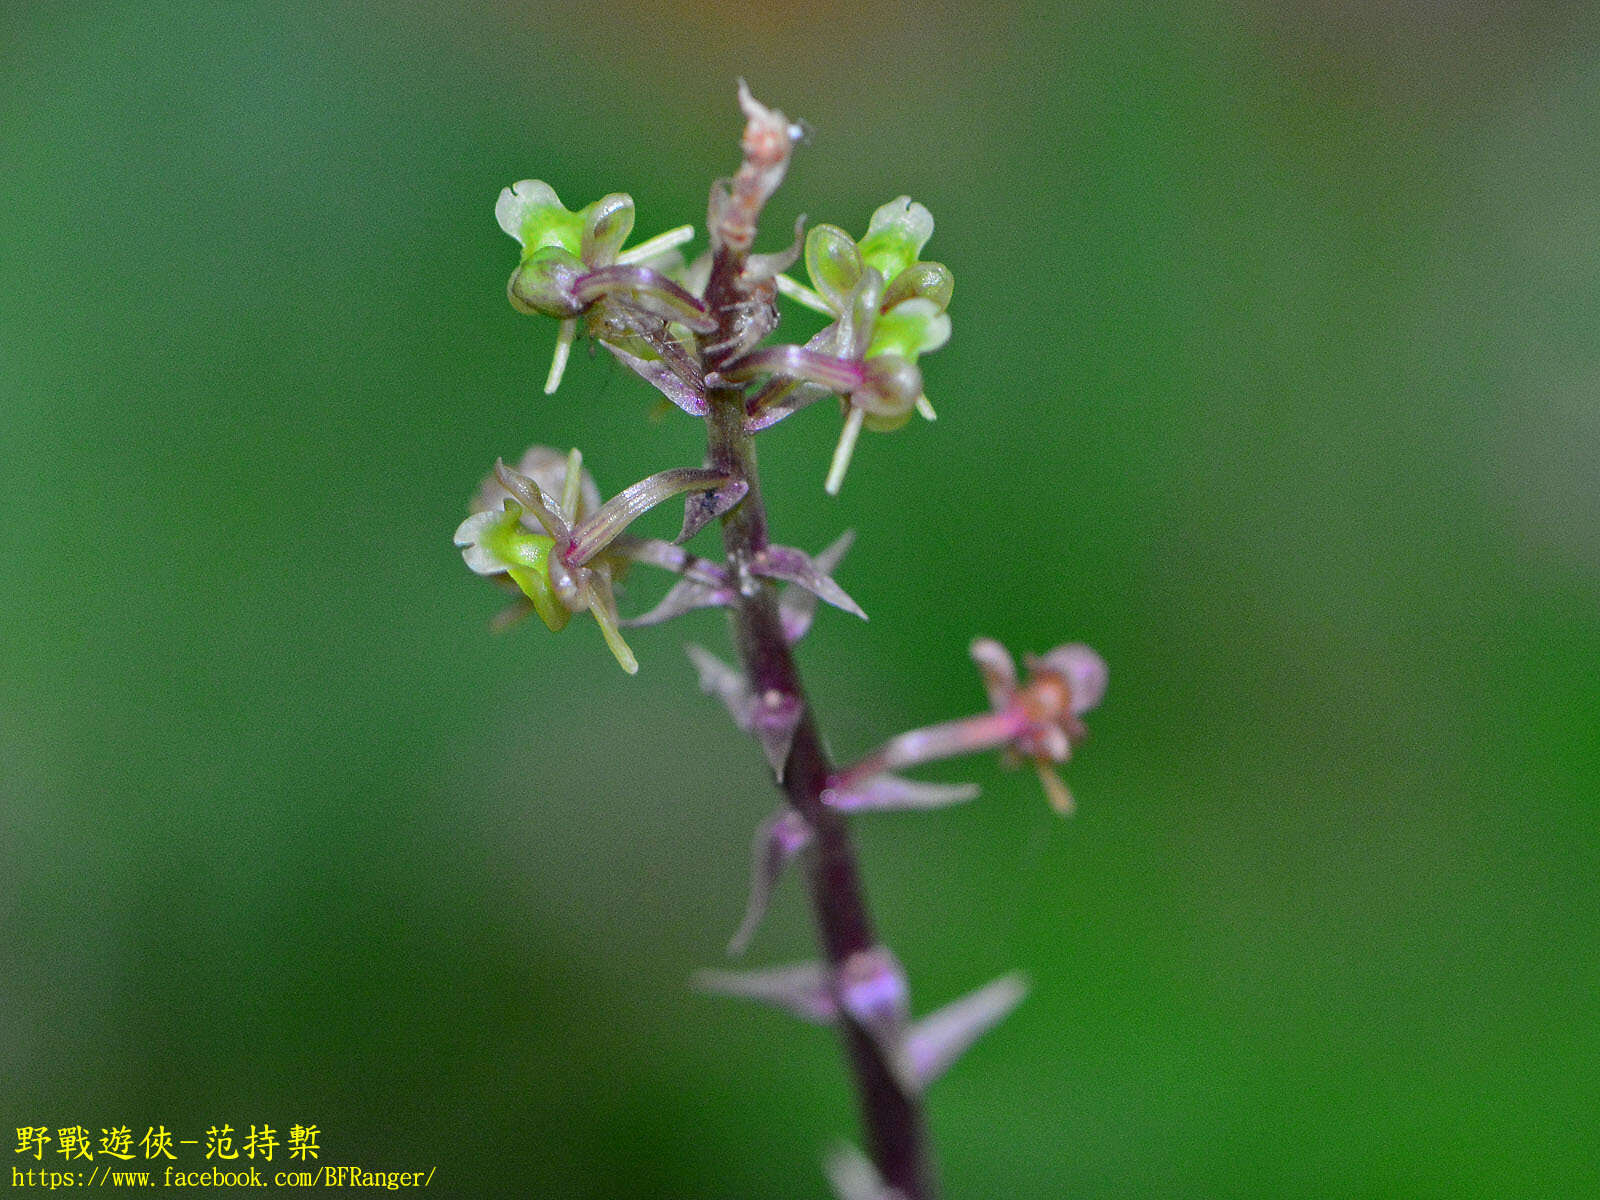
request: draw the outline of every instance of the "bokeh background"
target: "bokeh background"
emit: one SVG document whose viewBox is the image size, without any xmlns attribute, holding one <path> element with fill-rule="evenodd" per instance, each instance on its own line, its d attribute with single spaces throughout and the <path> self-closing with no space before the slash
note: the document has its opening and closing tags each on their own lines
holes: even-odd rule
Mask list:
<svg viewBox="0 0 1600 1200">
<path fill-rule="evenodd" d="M 438 1170 L 432 1190 L 461 1197 L 821 1198 L 818 1154 L 855 1123 L 831 1036 L 690 992 L 691 972 L 715 963 L 743 904 L 749 832 L 773 806 L 754 752 L 696 692 L 680 644 L 723 638 L 714 613 L 635 637 L 644 671 L 625 679 L 589 624 L 488 633 L 500 596 L 465 573 L 449 536 L 487 465 L 534 442 L 582 446 L 605 491 L 700 454 L 695 422 L 653 422 L 643 386 L 580 354 L 558 398 L 539 395 L 554 329 L 514 314 L 502 292 L 516 253 L 491 216 L 501 186 L 538 175 L 574 205 L 619 188 L 638 198 L 641 234 L 703 217 L 706 183 L 735 165 L 734 77 L 815 128 L 770 216 L 769 248 L 800 211 L 860 231 L 876 204 L 908 192 L 937 214 L 931 254 L 956 271 L 955 341 L 924 364 L 941 421 L 864 441 L 840 499 L 819 489 L 838 419 L 821 405 L 767 435 L 762 458 L 779 537 L 807 547 L 859 530 L 841 577 L 872 623 L 825 612 L 803 656 L 834 749 L 850 756 L 896 730 L 980 707 L 966 642 L 988 632 L 1022 652 L 1087 639 L 1112 663 L 1112 692 L 1070 774 L 1081 813 L 1053 819 L 1032 779 L 985 760 L 934 775 L 981 780 L 985 799 L 942 816 L 862 819 L 860 833 L 880 922 L 930 1008 L 1010 968 L 1029 972 L 1033 997 L 932 1093 L 932 1117 L 950 1197 L 1584 1197 L 1600 1191 L 1600 846 L 1595 809 L 1600 763 L 1600 48 L 1591 5 L 1547 3 L 818 4 L 196 3 L 153 1 L 0 8 L 0 1105 L 6 1126 L 320 1126 L 324 1162 Z M 790 887 L 754 948 L 758 965 L 807 955 L 807 917 Z"/>
</svg>

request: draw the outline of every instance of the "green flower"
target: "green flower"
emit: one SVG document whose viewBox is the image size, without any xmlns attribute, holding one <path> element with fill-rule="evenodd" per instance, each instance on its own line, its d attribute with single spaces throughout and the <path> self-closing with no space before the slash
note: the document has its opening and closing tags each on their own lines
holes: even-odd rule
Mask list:
<svg viewBox="0 0 1600 1200">
<path fill-rule="evenodd" d="M 876 209 L 869 221 L 868 232 L 858 245 L 842 228 L 825 224 L 814 227 L 807 236 L 804 253 L 810 289 L 785 276 L 778 276 L 780 291 L 825 315 L 841 318 L 847 314 L 867 268 L 876 271 L 883 282 L 878 307 L 884 313 L 913 298 L 929 300 L 940 313 L 947 307 L 953 291 L 953 274 L 941 263 L 920 261 L 919 255 L 934 231 L 933 217 L 924 206 L 902 196 Z"/>
<path fill-rule="evenodd" d="M 576 211 L 566 209 L 551 186 L 541 180 L 524 180 L 502 190 L 496 205 L 496 218 L 502 229 L 523 247 L 519 262 L 508 283 L 508 298 L 518 311 L 554 317 L 562 321 L 555 356 L 545 388 L 546 395 L 556 391 L 578 330 L 577 318 L 589 313 L 592 334 L 603 337 L 612 332 L 604 318 L 608 302 L 641 314 L 702 329 L 709 321 L 699 300 L 672 281 L 665 272 L 680 259 L 675 248 L 693 238 L 693 226 L 681 226 L 624 251 L 622 247 L 633 230 L 636 209 L 630 195 L 612 192 Z"/>
</svg>

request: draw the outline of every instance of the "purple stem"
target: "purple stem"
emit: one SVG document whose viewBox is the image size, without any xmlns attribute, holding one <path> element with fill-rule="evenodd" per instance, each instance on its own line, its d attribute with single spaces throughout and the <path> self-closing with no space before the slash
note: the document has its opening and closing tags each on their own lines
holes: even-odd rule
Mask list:
<svg viewBox="0 0 1600 1200">
<path fill-rule="evenodd" d="M 822 801 L 832 769 L 781 620 L 774 586 L 751 572 L 752 561 L 770 544 L 753 440 L 745 427 L 745 389 L 739 385 L 708 387 L 708 466 L 748 485 L 744 499 L 722 518 L 723 542 L 734 581 L 732 619 L 737 651 L 757 695 L 772 691 L 795 702 L 800 714 L 781 780 L 787 801 L 812 829 L 815 841 L 808 859 L 809 890 L 822 948 L 835 973 L 854 955 L 874 950 L 878 944 L 846 820 Z M 854 1079 L 868 1150 L 884 1182 L 908 1200 L 936 1200 L 937 1192 L 925 1117 L 918 1097 L 907 1092 L 882 1049 L 856 1020 L 841 1019 L 839 1026 Z M 737 353 L 739 324 L 753 298 L 741 279 L 760 206 L 764 202 L 747 132 L 746 165 L 735 179 L 713 238 L 715 252 L 704 303 L 719 327 L 699 340 L 706 373 L 729 367 L 728 358 Z"/>
</svg>

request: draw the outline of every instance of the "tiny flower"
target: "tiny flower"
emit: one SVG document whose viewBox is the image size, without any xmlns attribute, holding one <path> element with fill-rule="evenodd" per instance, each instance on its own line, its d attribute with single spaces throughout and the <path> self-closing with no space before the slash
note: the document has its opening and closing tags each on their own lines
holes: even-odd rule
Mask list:
<svg viewBox="0 0 1600 1200">
<path fill-rule="evenodd" d="M 581 455 L 574 449 L 560 466 L 558 453 L 536 446 L 521 459 L 528 474 L 498 462 L 494 476 L 479 489 L 472 514 L 456 529 L 455 540 L 470 570 L 484 576 L 504 575 L 513 581 L 552 631 L 560 631 L 574 612 L 590 612 L 621 667 L 632 675 L 639 665 L 621 636 L 613 585 L 635 560 L 676 569 L 686 566 L 688 558 L 669 544 L 623 537 L 627 525 L 664 500 L 689 493 L 684 526 L 689 533 L 742 499 L 747 485 L 714 470 L 684 468 L 661 472 L 635 484 L 603 504 L 592 479 L 581 469 Z"/>
<path fill-rule="evenodd" d="M 933 230 L 933 219 L 925 207 L 902 196 L 874 212 L 867 233 L 859 244 L 838 226 L 818 225 L 806 236 L 805 263 L 813 286 L 808 288 L 783 275 L 776 277 L 781 291 L 835 320 L 803 349 L 779 347 L 749 355 L 738 367 L 745 377 L 765 369 L 789 381 L 758 399 L 755 419 L 779 419 L 810 397 L 793 394 L 805 384 L 837 393 L 845 402 L 845 422 L 824 487 L 829 494 L 838 493 L 862 428 L 885 433 L 903 427 L 914 408 L 931 420 L 935 414 L 923 393 L 918 357 L 942 346 L 950 336 L 950 321 L 945 312 L 954 288 L 949 268 L 917 259 Z M 828 355 L 837 360 L 837 367 L 820 361 Z"/>
<path fill-rule="evenodd" d="M 1052 767 L 1069 759 L 1073 746 L 1088 736 L 1081 717 L 1099 704 L 1104 695 L 1108 676 L 1104 660 L 1092 649 L 1076 642 L 1028 659 L 1029 679 L 1019 685 L 1012 658 L 998 642 L 980 637 L 970 648 L 990 698 L 991 712 L 910 731 L 895 738 L 857 764 L 835 775 L 823 800 L 844 810 L 892 806 L 874 801 L 888 783 L 888 796 L 895 796 L 902 782 L 887 773 L 898 769 L 990 749 L 1003 749 L 1009 762 L 1031 761 L 1054 808 L 1065 816 L 1074 809 L 1071 794 Z M 928 806 L 909 802 L 895 807 Z"/>
<path fill-rule="evenodd" d="M 548 395 L 558 387 L 581 317 L 586 317 L 590 334 L 604 341 L 626 341 L 644 325 L 660 328 L 674 322 L 703 333 L 713 326 L 701 301 L 669 278 L 664 269 L 673 250 L 694 235 L 692 226 L 681 226 L 624 252 L 622 248 L 633 228 L 635 214 L 633 198 L 623 193 L 611 193 L 575 212 L 565 209 L 551 186 L 540 180 L 524 180 L 501 191 L 495 214 L 502 229 L 522 245 L 521 258 L 507 285 L 510 302 L 520 311 L 555 317 L 562 321 L 555 357 L 545 390 Z"/>
</svg>

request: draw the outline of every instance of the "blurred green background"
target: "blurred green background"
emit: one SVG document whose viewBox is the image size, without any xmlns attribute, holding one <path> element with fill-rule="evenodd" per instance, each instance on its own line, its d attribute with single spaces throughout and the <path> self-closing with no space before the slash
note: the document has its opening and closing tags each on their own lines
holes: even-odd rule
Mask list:
<svg viewBox="0 0 1600 1200">
<path fill-rule="evenodd" d="M 501 186 L 537 175 L 575 206 L 616 188 L 636 195 L 642 235 L 703 215 L 706 183 L 736 165 L 735 76 L 815 129 L 766 225 L 774 249 L 799 211 L 859 231 L 877 203 L 910 192 L 940 223 L 928 253 L 956 271 L 955 341 L 924 364 L 941 421 L 864 441 L 841 498 L 820 492 L 838 418 L 819 405 L 762 441 L 777 536 L 814 549 L 850 525 L 860 538 L 840 577 L 873 621 L 824 613 L 803 657 L 833 747 L 852 756 L 894 731 L 982 706 L 965 644 L 982 631 L 1023 652 L 1083 638 L 1112 663 L 1112 691 L 1069 775 L 1081 813 L 1053 819 L 1032 779 L 983 760 L 934 775 L 981 780 L 986 799 L 959 812 L 859 821 L 873 901 L 926 1009 L 1016 967 L 1035 994 L 931 1096 L 949 1197 L 1579 1197 L 1600 1192 L 1600 846 L 1595 809 L 1600 746 L 1600 46 L 1590 5 L 1388 3 L 764 7 L 651 0 L 636 5 L 11 3 L 0 9 L 0 905 L 0 1105 L 6 1126 L 320 1126 L 324 1163 L 426 1169 L 446 1196 L 821 1198 L 818 1153 L 855 1123 L 831 1036 L 688 991 L 692 971 L 715 963 L 743 904 L 749 832 L 774 807 L 754 751 L 694 689 L 682 641 L 722 642 L 714 613 L 636 636 L 643 673 L 625 679 L 589 624 L 489 635 L 500 595 L 467 575 L 449 537 L 483 471 L 532 442 L 582 446 L 604 491 L 699 457 L 702 431 L 686 418 L 652 424 L 643 385 L 580 353 L 558 397 L 538 394 L 554 333 L 504 302 L 515 250 L 491 216 Z M 791 885 L 754 948 L 758 965 L 808 954 L 807 917 Z"/>
</svg>

